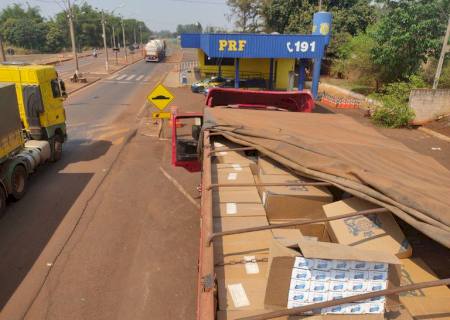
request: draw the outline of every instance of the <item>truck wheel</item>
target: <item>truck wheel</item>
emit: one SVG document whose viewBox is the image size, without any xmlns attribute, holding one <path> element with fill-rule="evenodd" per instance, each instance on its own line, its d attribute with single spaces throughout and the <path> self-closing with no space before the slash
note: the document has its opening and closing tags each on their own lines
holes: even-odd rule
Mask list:
<svg viewBox="0 0 450 320">
<path fill-rule="evenodd" d="M 62 157 L 63 146 L 63 142 L 60 136 L 55 136 L 52 140 L 52 155 L 51 160 L 52 162 L 56 162 L 60 160 Z"/>
<path fill-rule="evenodd" d="M 7 198 L 5 190 L 3 189 L 1 185 L 0 186 L 0 218 L 5 214 L 6 210 L 6 198 Z"/>
<path fill-rule="evenodd" d="M 28 177 L 26 169 L 21 165 L 17 165 L 13 170 L 11 177 L 11 182 L 12 190 L 11 195 L 14 201 L 15 200 L 20 200 L 24 195 L 26 191 L 27 183 L 27 179 Z"/>
</svg>

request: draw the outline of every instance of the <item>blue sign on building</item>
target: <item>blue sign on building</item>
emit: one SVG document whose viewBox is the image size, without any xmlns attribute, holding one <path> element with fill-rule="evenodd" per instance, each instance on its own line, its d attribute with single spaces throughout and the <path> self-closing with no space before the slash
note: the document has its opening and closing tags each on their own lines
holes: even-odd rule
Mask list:
<svg viewBox="0 0 450 320">
<path fill-rule="evenodd" d="M 331 13 L 325 12 L 317 12 L 313 18 L 313 34 L 309 35 L 291 34 L 183 34 L 181 36 L 181 46 L 184 48 L 200 48 L 207 56 L 215 58 L 235 58 L 235 83 L 238 88 L 239 84 L 239 58 L 268 58 L 272 59 L 283 58 L 299 59 L 299 77 L 298 86 L 301 91 L 304 87 L 304 82 L 306 78 L 305 71 L 305 63 L 304 59 L 313 59 L 314 63 L 312 86 L 312 95 L 317 98 L 321 62 L 330 39 L 331 27 Z"/>
</svg>

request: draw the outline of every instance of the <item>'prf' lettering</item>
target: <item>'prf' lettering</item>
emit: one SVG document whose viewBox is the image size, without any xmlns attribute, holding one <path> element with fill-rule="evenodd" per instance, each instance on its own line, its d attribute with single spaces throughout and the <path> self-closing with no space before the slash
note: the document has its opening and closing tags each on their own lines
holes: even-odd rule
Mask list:
<svg viewBox="0 0 450 320">
<path fill-rule="evenodd" d="M 246 40 L 237 40 L 239 41 L 233 40 L 219 40 L 219 51 L 244 51 L 245 49 L 246 44 Z"/>
</svg>

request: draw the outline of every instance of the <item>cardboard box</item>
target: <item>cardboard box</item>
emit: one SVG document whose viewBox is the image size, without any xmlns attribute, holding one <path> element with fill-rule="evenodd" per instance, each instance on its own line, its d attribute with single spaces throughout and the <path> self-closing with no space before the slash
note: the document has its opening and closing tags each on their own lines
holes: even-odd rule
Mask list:
<svg viewBox="0 0 450 320">
<path fill-rule="evenodd" d="M 325 223 L 315 223 L 311 224 L 289 227 L 287 228 L 292 229 L 298 229 L 304 237 L 308 238 L 312 240 L 320 241 L 325 242 L 331 242 L 330 237 L 329 237 Z M 269 224 L 278 224 L 290 222 L 294 219 L 269 219 Z M 304 220 L 309 220 L 308 218 Z"/>
<path fill-rule="evenodd" d="M 214 232 L 220 232 L 232 230 L 236 230 L 251 227 L 268 226 L 268 222 L 265 216 L 256 216 L 254 217 L 215 217 L 213 220 Z M 253 234 L 257 232 L 252 232 L 247 234 Z"/>
<path fill-rule="evenodd" d="M 402 259 L 401 274 L 401 284 L 405 285 L 423 282 L 430 281 L 438 280 L 438 278 L 424 261 L 418 258 L 412 258 L 410 259 Z M 400 295 L 400 299 L 402 302 L 403 297 L 411 296 L 418 297 L 429 297 L 431 298 L 446 297 L 450 306 L 450 289 L 446 286 L 440 286 L 438 287 L 425 288 L 419 290 L 402 293 Z"/>
<path fill-rule="evenodd" d="M 328 222 L 328 231 L 331 238 L 334 242 L 369 250 L 382 250 L 394 254 L 400 258 L 406 258 L 412 256 L 412 249 L 400 228 L 391 213 L 382 213 L 364 216 L 359 216 L 343 219 Z M 376 208 L 377 206 L 361 199 L 357 198 L 350 198 L 322 206 L 325 214 L 329 218 L 348 213 Z"/>
<path fill-rule="evenodd" d="M 216 188 L 213 192 L 213 203 L 261 203 L 261 199 L 256 188 L 257 187 L 225 187 L 221 188 Z"/>
<path fill-rule="evenodd" d="M 224 167 L 220 167 L 212 166 L 212 183 L 218 183 L 231 184 L 236 183 L 236 184 L 240 183 L 245 184 L 256 184 L 252 173 L 248 166 L 241 167 L 240 166 L 241 170 L 237 170 L 234 168 Z M 226 187 L 231 190 L 235 189 L 239 187 Z"/>
<path fill-rule="evenodd" d="M 267 258 L 269 253 L 270 244 L 272 240 L 272 233 L 268 230 L 255 232 L 225 236 L 214 240 L 214 262 L 217 264 L 229 263 L 233 261 L 241 261 L 246 256 L 254 256 L 257 258 Z"/>
<path fill-rule="evenodd" d="M 352 260 L 389 263 L 389 273 L 388 284 L 398 286 L 400 282 L 397 266 L 400 262 L 395 256 L 382 252 L 364 250 L 338 244 L 313 241 L 303 239 L 299 241 L 297 247 L 288 248 L 275 241 L 272 242 L 269 260 L 269 271 L 265 299 L 265 304 L 266 308 L 283 309 L 287 307 L 294 269 L 295 261 L 297 257 L 302 257 L 310 259 L 345 260 Z M 386 297 L 386 305 L 390 310 L 399 305 L 397 297 Z M 372 320 L 372 315 L 365 314 L 364 316 Z M 373 315 L 377 319 L 383 316 L 382 314 Z M 328 296 L 327 292 L 322 293 Z M 318 292 L 316 294 L 323 294 Z"/>
<path fill-rule="evenodd" d="M 258 170 L 258 175 L 290 175 L 294 177 L 288 169 L 281 166 L 276 162 L 266 157 L 259 157 L 257 162 Z"/>
<path fill-rule="evenodd" d="M 310 219 L 316 219 L 325 217 L 323 211 L 322 206 L 332 201 L 332 195 L 326 188 L 310 186 L 284 186 L 276 187 L 265 186 L 258 188 L 269 220 L 278 219 L 297 219 L 301 218 Z M 260 175 L 258 180 L 262 183 L 293 183 L 305 181 L 298 179 L 293 179 L 288 176 L 282 175 Z"/>
<path fill-rule="evenodd" d="M 246 203 L 232 202 L 222 203 L 216 202 L 218 203 L 213 203 L 213 216 L 216 217 L 266 217 L 266 213 L 264 208 L 261 203 Z"/>
<path fill-rule="evenodd" d="M 450 320 L 450 301 L 449 297 L 442 297 L 420 296 L 409 296 L 405 297 L 401 297 L 400 299 L 403 305 L 408 311 L 412 318 L 418 320 Z"/>
<path fill-rule="evenodd" d="M 272 229 L 271 231 L 274 239 L 276 240 L 285 246 L 289 246 L 294 245 L 298 242 L 299 239 L 303 238 L 303 236 L 300 231 L 301 230 L 295 229 L 284 228 L 282 229 Z"/>
<path fill-rule="evenodd" d="M 218 286 L 218 290 L 219 310 L 253 310 L 264 309 L 264 296 L 266 285 L 267 262 L 259 262 L 258 267 L 260 271 L 259 273 L 248 274 L 244 264 L 229 265 L 222 267 L 216 267 L 215 269 Z"/>
<path fill-rule="evenodd" d="M 225 164 L 255 164 L 257 160 L 257 158 L 256 157 L 246 156 L 245 152 L 243 151 L 221 151 L 213 153 L 214 162 L 220 164 L 218 163 Z"/>
</svg>

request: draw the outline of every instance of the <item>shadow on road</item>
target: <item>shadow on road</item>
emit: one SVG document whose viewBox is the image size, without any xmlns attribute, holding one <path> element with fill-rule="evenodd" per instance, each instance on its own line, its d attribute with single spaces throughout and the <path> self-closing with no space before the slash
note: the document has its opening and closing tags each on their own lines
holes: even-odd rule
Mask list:
<svg viewBox="0 0 450 320">
<path fill-rule="evenodd" d="M 0 221 L 0 311 L 24 279 L 64 218 L 93 177 L 95 173 L 77 172 L 65 173 L 60 171 L 72 164 L 91 161 L 95 160 L 106 154 L 111 146 L 111 142 L 102 140 L 98 141 L 74 140 L 67 143 L 62 160 L 58 163 L 44 165 L 34 174 L 30 177 L 27 194 L 21 201 L 9 203 L 6 214 Z M 77 171 L 77 166 L 70 170 Z"/>
</svg>

